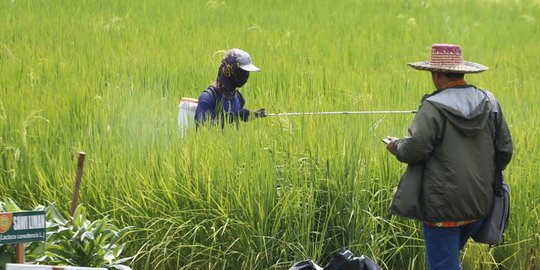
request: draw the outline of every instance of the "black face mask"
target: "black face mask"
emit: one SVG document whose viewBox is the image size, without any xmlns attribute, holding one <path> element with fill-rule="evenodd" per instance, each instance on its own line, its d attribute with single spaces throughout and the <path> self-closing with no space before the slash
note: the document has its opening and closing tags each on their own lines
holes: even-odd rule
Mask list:
<svg viewBox="0 0 540 270">
<path fill-rule="evenodd" d="M 224 94 L 226 98 L 232 97 L 236 92 L 236 88 L 241 87 L 246 84 L 249 78 L 249 72 L 242 69 L 237 66 L 229 65 L 222 63 L 219 69 L 217 78 L 216 79 L 217 85 L 219 85 L 221 90 Z"/>
<path fill-rule="evenodd" d="M 235 68 L 233 75 L 231 79 L 233 80 L 236 87 L 241 87 L 246 84 L 249 78 L 249 72 L 244 70 L 240 68 Z"/>
</svg>

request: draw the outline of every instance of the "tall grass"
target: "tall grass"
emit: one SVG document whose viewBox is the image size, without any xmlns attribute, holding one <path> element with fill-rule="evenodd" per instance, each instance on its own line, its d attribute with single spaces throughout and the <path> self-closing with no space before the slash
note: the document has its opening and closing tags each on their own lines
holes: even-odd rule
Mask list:
<svg viewBox="0 0 540 270">
<path fill-rule="evenodd" d="M 109 215 L 121 225 L 135 225 L 138 229 L 128 237 L 128 253 L 134 256 L 133 269 L 286 269 L 292 262 L 311 257 L 323 266 L 340 247 L 348 247 L 356 254 L 365 254 L 387 269 L 420 269 L 424 267 L 423 242 L 417 222 L 387 216 L 389 203 L 404 167 L 385 152 L 379 138 L 389 135 L 404 136 L 414 115 L 363 115 L 272 117 L 242 124 L 239 131 L 232 128 L 191 131 L 182 139 L 176 127 L 177 103 L 182 96 L 195 97 L 215 78 L 222 50 L 237 47 L 247 50 L 263 72 L 253 74 L 242 92 L 251 108 L 264 107 L 270 112 L 365 110 L 415 110 L 422 95 L 433 90 L 429 73 L 412 70 L 404 63 L 428 59 L 430 44 L 444 42 L 462 44 L 466 59 L 487 65 L 491 70 L 465 79 L 496 94 L 510 123 L 516 152 L 506 174 L 512 190 L 512 216 L 504 245 L 488 250 L 482 245 L 472 243 L 462 252 L 465 269 L 539 269 L 540 211 L 536 181 L 539 175 L 539 100 L 534 87 L 539 78 L 538 1 L 247 1 L 89 1 L 32 0 L 0 2 L 0 193 L 30 208 L 49 199 L 68 211 L 78 151 L 87 152 L 81 199 L 97 215 Z"/>
</svg>

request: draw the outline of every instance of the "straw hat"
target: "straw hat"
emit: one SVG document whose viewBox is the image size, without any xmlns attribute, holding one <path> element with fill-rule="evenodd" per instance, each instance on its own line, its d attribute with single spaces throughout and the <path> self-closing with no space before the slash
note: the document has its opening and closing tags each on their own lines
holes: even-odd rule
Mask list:
<svg viewBox="0 0 540 270">
<path fill-rule="evenodd" d="M 459 45 L 447 44 L 432 44 L 431 57 L 429 61 L 425 61 L 410 63 L 407 64 L 415 69 L 422 70 L 443 72 L 452 73 L 477 73 L 482 72 L 488 69 L 487 67 L 477 63 L 464 61 L 461 48 Z"/>
</svg>

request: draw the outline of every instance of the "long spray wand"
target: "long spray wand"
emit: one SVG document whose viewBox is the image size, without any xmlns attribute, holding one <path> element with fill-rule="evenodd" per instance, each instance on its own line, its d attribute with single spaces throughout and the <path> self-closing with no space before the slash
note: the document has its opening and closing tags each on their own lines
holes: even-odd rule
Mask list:
<svg viewBox="0 0 540 270">
<path fill-rule="evenodd" d="M 280 113 L 266 114 L 266 116 L 283 116 L 281 117 L 290 116 L 294 116 L 315 115 L 327 115 L 348 114 L 396 114 L 415 113 L 418 111 L 414 110 L 403 110 L 401 111 L 343 111 L 321 112 L 298 112 L 284 113 Z"/>
</svg>

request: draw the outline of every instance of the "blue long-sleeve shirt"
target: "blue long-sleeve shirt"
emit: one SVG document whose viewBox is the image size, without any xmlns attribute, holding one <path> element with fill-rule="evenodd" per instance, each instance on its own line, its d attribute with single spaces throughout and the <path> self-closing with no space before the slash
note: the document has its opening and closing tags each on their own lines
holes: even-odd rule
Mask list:
<svg viewBox="0 0 540 270">
<path fill-rule="evenodd" d="M 245 102 L 241 94 L 237 92 L 229 99 L 225 99 L 223 95 L 217 92 L 213 86 L 210 86 L 207 90 L 203 91 L 198 98 L 198 104 L 195 115 L 195 120 L 198 125 L 203 124 L 208 120 L 215 125 L 217 119 L 227 119 L 227 122 L 233 122 L 242 111 L 247 111 L 244 107 Z M 224 120 L 222 120 L 222 125 L 224 124 Z M 211 94 L 212 91 L 214 95 Z"/>
</svg>

